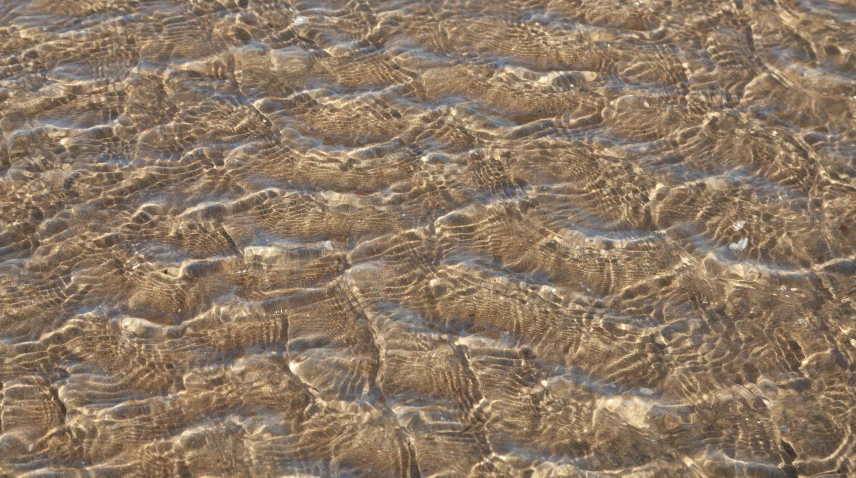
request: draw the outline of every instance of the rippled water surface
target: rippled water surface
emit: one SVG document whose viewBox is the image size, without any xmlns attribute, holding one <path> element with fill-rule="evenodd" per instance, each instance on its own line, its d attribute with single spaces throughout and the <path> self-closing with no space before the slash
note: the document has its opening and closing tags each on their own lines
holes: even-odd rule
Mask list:
<svg viewBox="0 0 856 478">
<path fill-rule="evenodd" d="M 0 0 L 0 476 L 323 477 L 792 476 L 856 472 L 856 6 L 853 0 L 218 0 Z"/>
</svg>

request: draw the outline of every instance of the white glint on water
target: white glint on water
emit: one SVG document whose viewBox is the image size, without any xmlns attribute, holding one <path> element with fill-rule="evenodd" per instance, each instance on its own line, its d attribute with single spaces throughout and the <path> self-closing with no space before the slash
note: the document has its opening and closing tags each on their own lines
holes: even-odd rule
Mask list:
<svg viewBox="0 0 856 478">
<path fill-rule="evenodd" d="M 729 244 L 729 249 L 740 252 L 740 251 L 744 251 L 747 248 L 748 244 L 748 237 L 743 237 L 740 241 L 733 243 Z"/>
</svg>

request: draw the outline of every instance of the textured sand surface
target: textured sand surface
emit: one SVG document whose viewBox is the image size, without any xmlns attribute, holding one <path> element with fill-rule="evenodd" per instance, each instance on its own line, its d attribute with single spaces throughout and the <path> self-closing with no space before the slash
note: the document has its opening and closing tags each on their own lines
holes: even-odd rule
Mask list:
<svg viewBox="0 0 856 478">
<path fill-rule="evenodd" d="M 856 6 L 852 0 L 389 0 L 0 0 L 0 476 L 59 477 L 412 477 L 709 476 L 784 477 L 856 472 Z"/>
</svg>

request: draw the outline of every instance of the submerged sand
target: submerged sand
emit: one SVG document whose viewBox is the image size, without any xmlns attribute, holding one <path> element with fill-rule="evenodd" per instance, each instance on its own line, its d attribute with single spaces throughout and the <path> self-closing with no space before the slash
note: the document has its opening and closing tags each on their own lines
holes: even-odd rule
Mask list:
<svg viewBox="0 0 856 478">
<path fill-rule="evenodd" d="M 856 472 L 856 8 L 852 1 L 766 0 L 703 1 L 483 0 L 192 0 L 3 0 L 0 11 L 0 476 L 285 477 L 804 476 Z"/>
</svg>

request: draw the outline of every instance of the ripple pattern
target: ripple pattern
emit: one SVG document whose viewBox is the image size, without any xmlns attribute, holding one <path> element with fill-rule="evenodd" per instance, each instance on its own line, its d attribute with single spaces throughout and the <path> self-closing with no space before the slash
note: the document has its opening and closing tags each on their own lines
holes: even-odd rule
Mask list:
<svg viewBox="0 0 856 478">
<path fill-rule="evenodd" d="M 856 473 L 856 7 L 852 0 L 444 0 L 0 0 L 0 476 L 414 477 L 707 476 L 784 477 Z"/>
</svg>

